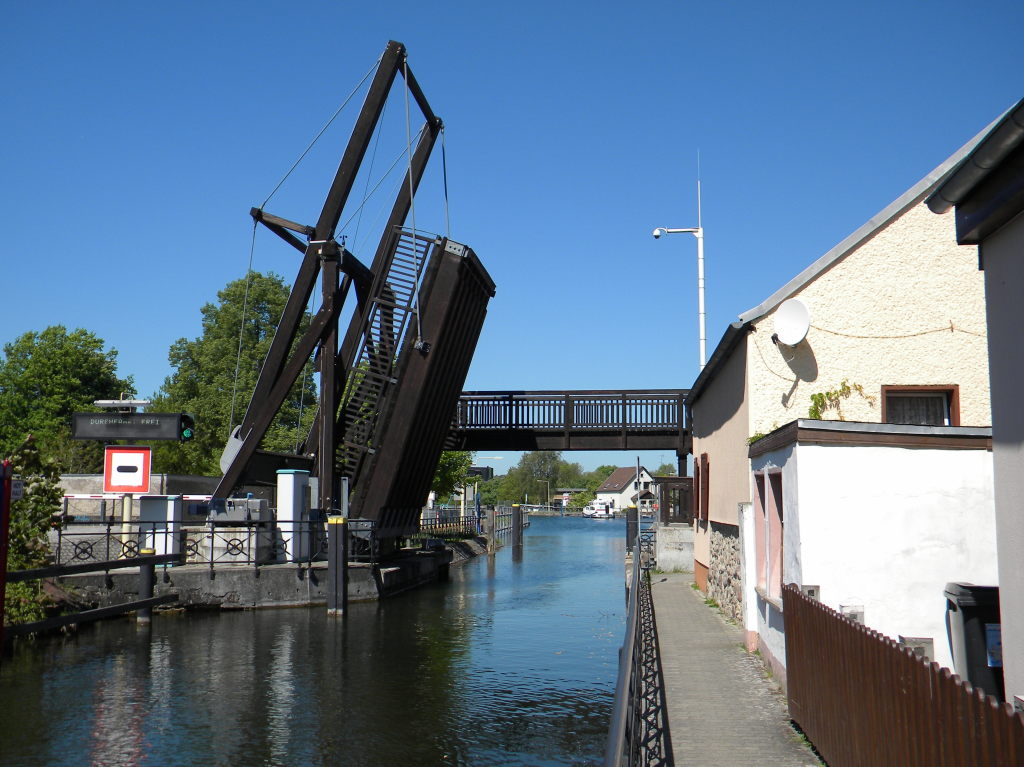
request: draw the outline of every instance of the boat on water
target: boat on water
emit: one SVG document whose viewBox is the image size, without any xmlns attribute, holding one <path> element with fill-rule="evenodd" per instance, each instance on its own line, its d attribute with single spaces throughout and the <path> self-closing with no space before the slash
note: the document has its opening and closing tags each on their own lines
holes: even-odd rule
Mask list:
<svg viewBox="0 0 1024 767">
<path fill-rule="evenodd" d="M 614 508 L 606 504 L 593 504 L 583 507 L 582 516 L 586 518 L 615 518 Z"/>
</svg>

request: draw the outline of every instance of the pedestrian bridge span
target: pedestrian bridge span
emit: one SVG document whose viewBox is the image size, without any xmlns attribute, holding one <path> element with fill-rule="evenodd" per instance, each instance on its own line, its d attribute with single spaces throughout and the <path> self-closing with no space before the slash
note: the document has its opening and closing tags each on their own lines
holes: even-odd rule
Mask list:
<svg viewBox="0 0 1024 767">
<path fill-rule="evenodd" d="M 671 389 L 642 390 L 516 391 L 471 391 L 461 393 L 449 439 L 450 449 L 477 450 L 674 450 L 679 457 L 686 454 L 688 445 L 684 419 L 684 402 L 689 390 Z"/>
</svg>

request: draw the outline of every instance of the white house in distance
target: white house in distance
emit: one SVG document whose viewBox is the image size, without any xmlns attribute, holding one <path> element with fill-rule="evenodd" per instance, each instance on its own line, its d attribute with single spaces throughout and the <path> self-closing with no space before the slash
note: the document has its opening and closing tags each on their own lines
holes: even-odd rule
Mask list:
<svg viewBox="0 0 1024 767">
<path fill-rule="evenodd" d="M 977 142 L 976 138 L 939 166 L 729 328 L 689 392 L 686 403 L 693 443 L 695 516 L 694 569 L 696 583 L 732 617 L 743 620 L 739 509 L 754 499 L 749 442 L 800 419 L 981 427 L 991 426 L 983 280 L 977 269 L 977 250 L 957 245 L 951 220 L 932 215 L 923 201 Z M 872 482 L 872 475 L 849 463 L 846 484 Z M 781 319 L 787 308 L 803 308 L 803 322 Z"/>
<path fill-rule="evenodd" d="M 1020 389 L 1024 374 L 1024 353 L 1018 316 L 1024 293 L 1024 100 L 1020 100 L 986 130 L 984 138 L 927 201 L 934 213 L 944 213 L 955 207 L 956 238 L 970 252 L 980 247 L 979 264 L 983 270 L 987 299 L 987 325 L 992 397 L 996 518 L 1003 656 L 1003 676 L 1007 700 L 1024 711 L 1024 568 L 1021 564 L 1024 547 L 1024 409 L 1020 403 Z"/>
<path fill-rule="evenodd" d="M 639 475 L 639 490 L 634 487 L 637 476 L 637 467 L 621 467 L 612 472 L 604 482 L 597 488 L 594 504 L 606 506 L 613 510 L 622 512 L 631 505 L 636 505 L 641 512 L 647 512 L 653 510 L 653 478 L 647 470 L 641 465 Z"/>
<path fill-rule="evenodd" d="M 794 583 L 825 604 L 953 669 L 953 661 L 946 623 L 945 585 L 956 582 L 993 586 L 997 581 L 990 428 L 904 425 L 799 419 L 780 428 L 750 445 L 753 502 L 741 511 L 744 582 L 743 608 L 748 650 L 758 649 L 781 681 L 785 681 L 785 625 L 781 595 L 783 583 Z"/>
</svg>

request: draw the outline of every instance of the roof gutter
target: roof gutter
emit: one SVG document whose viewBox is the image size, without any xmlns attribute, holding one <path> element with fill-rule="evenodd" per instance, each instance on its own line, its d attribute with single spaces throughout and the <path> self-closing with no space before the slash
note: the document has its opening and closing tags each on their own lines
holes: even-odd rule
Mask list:
<svg viewBox="0 0 1024 767">
<path fill-rule="evenodd" d="M 925 202 L 934 213 L 944 213 L 964 200 L 975 186 L 979 183 L 1006 157 L 1024 142 L 1024 99 L 1021 99 L 985 130 L 987 136 L 956 168 L 950 175 Z"/>
<path fill-rule="evenodd" d="M 711 357 L 691 387 L 685 399 L 687 409 L 691 408 L 740 342 L 753 329 L 750 322 L 734 322 L 729 325 L 721 340 L 716 347 Z"/>
</svg>

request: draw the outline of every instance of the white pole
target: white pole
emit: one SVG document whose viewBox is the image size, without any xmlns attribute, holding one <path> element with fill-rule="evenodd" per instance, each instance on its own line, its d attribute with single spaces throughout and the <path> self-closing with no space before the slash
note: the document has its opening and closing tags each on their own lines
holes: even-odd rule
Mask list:
<svg viewBox="0 0 1024 767">
<path fill-rule="evenodd" d="M 700 370 L 702 371 L 706 364 L 705 299 L 704 266 L 703 238 L 701 200 L 700 157 L 698 152 L 698 177 L 697 181 L 698 225 L 695 233 L 698 247 L 698 297 Z"/>
<path fill-rule="evenodd" d="M 698 261 L 698 278 L 697 282 L 698 294 L 699 338 L 699 348 L 700 370 L 703 370 L 706 364 L 705 299 L 704 254 L 704 246 L 703 229 L 699 226 L 695 233 L 697 241 Z"/>
</svg>

